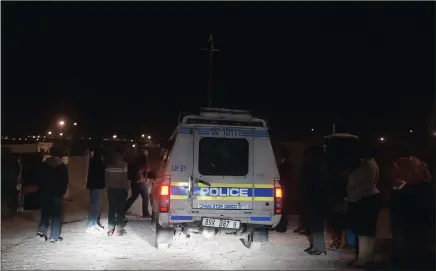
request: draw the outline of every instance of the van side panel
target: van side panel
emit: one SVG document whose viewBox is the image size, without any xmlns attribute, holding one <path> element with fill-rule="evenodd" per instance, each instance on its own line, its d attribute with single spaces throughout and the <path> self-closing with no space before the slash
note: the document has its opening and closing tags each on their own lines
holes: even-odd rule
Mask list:
<svg viewBox="0 0 436 271">
<path fill-rule="evenodd" d="M 193 163 L 193 142 L 192 129 L 187 127 L 181 127 L 176 137 L 174 145 L 165 168 L 165 174 L 171 176 L 170 203 L 170 212 L 187 213 L 191 212 L 191 207 L 188 202 L 187 197 L 188 192 L 187 187 L 188 181 L 192 173 Z"/>
<path fill-rule="evenodd" d="M 275 158 L 270 140 L 269 135 L 266 129 L 258 129 L 255 131 L 254 144 L 254 177 L 254 185 L 258 192 L 255 196 L 254 207 L 255 214 L 264 214 L 273 215 L 274 209 L 274 179 L 279 178 L 279 174 L 276 163 Z"/>
</svg>

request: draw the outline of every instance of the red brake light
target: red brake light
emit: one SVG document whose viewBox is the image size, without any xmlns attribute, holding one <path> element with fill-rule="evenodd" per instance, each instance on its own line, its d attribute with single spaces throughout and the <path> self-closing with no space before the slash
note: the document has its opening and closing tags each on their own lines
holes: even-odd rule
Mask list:
<svg viewBox="0 0 436 271">
<path fill-rule="evenodd" d="M 161 186 L 161 188 L 160 195 L 163 196 L 168 196 L 169 194 L 169 187 L 168 185 L 165 185 Z"/>
<path fill-rule="evenodd" d="M 278 187 L 275 187 L 274 200 L 274 206 L 275 214 L 282 214 L 282 199 L 283 197 L 282 192 L 282 188 Z"/>
<path fill-rule="evenodd" d="M 169 185 L 162 185 L 160 189 L 159 202 L 159 211 L 162 213 L 167 213 L 169 212 L 170 200 L 170 189 Z"/>
<path fill-rule="evenodd" d="M 282 198 L 282 189 L 280 188 L 275 188 L 275 197 L 280 198 Z"/>
</svg>

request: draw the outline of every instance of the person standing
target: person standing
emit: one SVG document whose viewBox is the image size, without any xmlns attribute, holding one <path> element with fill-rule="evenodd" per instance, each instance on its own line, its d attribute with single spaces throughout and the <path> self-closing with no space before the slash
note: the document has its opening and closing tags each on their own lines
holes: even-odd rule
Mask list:
<svg viewBox="0 0 436 271">
<path fill-rule="evenodd" d="M 123 152 L 120 150 L 116 150 L 110 157 L 105 170 L 105 179 L 109 203 L 108 222 L 108 236 L 116 235 L 120 236 L 125 233 L 124 228 L 125 205 L 128 193 L 129 185 L 127 167 L 127 163 L 123 159 Z"/>
<path fill-rule="evenodd" d="M 51 157 L 47 158 L 42 164 L 40 170 L 40 179 L 39 188 L 41 199 L 41 216 L 39 225 L 37 231 L 37 237 L 44 241 L 47 241 L 47 231 L 51 221 L 50 243 L 54 243 L 64 240 L 60 236 L 61 230 L 63 197 L 67 190 L 68 184 L 68 173 L 66 165 L 63 163 L 62 158 L 64 155 L 63 149 L 54 145 L 50 150 Z"/>
<path fill-rule="evenodd" d="M 140 195 L 142 199 L 142 216 L 145 218 L 149 217 L 148 209 L 149 199 L 148 200 L 147 178 L 148 165 L 147 160 L 147 152 L 145 148 L 140 150 L 140 153 L 134 158 L 132 162 L 129 166 L 129 177 L 131 184 L 132 194 L 130 198 L 126 202 L 125 212 L 127 212 Z"/>
<path fill-rule="evenodd" d="M 305 162 L 301 170 L 300 188 L 301 196 L 301 202 L 303 210 L 303 214 L 307 222 L 308 229 L 307 234 L 309 243 L 309 247 L 304 251 L 312 255 L 326 255 L 324 230 L 325 226 L 325 221 L 328 210 L 328 193 L 326 180 L 328 175 L 322 148 L 314 147 L 305 152 Z"/>
<path fill-rule="evenodd" d="M 88 223 L 86 233 L 96 233 L 101 231 L 105 228 L 100 224 L 101 204 L 105 187 L 105 166 L 103 157 L 101 154 L 99 149 L 91 150 L 87 182 L 87 189 L 89 190 L 90 202 L 89 208 Z"/>
<path fill-rule="evenodd" d="M 348 203 L 347 218 L 350 229 L 357 237 L 356 259 L 349 264 L 359 267 L 364 267 L 371 263 L 375 247 L 376 239 L 376 226 L 381 207 L 381 198 L 379 190 L 377 188 L 377 183 L 379 179 L 379 168 L 373 156 L 369 151 L 369 148 L 361 148 L 360 160 L 356 162 L 357 166 L 351 172 L 348 177 L 347 189 L 347 199 Z"/>
<path fill-rule="evenodd" d="M 431 235 L 434 228 L 434 223 L 432 219 L 433 213 L 431 176 L 429 171 L 425 162 L 412 155 L 408 147 L 404 145 L 399 147 L 396 159 L 391 168 L 391 185 L 390 206 L 391 226 L 393 237 L 393 263 L 399 267 L 411 268 L 426 267 L 427 259 L 431 259 L 431 249 L 428 243 Z"/>
</svg>

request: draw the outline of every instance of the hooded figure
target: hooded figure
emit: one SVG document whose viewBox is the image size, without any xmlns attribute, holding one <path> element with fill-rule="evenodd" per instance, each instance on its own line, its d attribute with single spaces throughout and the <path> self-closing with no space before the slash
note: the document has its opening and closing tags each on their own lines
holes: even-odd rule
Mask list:
<svg viewBox="0 0 436 271">
<path fill-rule="evenodd" d="M 64 156 L 64 152 L 62 148 L 54 146 L 50 149 L 51 156 L 43 162 L 40 169 L 39 182 L 39 189 L 41 197 L 41 217 L 37 232 L 37 236 L 41 239 L 45 241 L 47 240 L 47 232 L 51 219 L 51 225 L 50 242 L 54 243 L 63 240 L 60 236 L 61 226 L 62 207 L 63 197 L 67 190 L 68 184 L 68 174 L 66 165 L 63 163 L 62 158 Z"/>
</svg>

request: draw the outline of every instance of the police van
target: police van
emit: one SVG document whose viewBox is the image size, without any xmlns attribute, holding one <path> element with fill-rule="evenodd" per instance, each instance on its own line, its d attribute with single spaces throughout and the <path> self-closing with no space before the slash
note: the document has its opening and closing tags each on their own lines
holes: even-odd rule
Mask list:
<svg viewBox="0 0 436 271">
<path fill-rule="evenodd" d="M 154 182 L 151 194 L 152 210 L 152 226 L 155 231 L 155 246 L 159 249 L 166 249 L 176 240 L 175 236 L 185 236 L 189 238 L 191 234 L 200 234 L 207 239 L 220 234 L 232 235 L 241 240 L 247 248 L 259 247 L 268 242 L 269 229 L 274 227 L 279 223 L 282 213 L 282 191 L 279 181 L 279 175 L 265 120 L 253 118 L 249 111 L 207 108 L 202 110 L 200 115 L 191 115 L 184 117 L 171 138 L 171 145 Z"/>
</svg>

